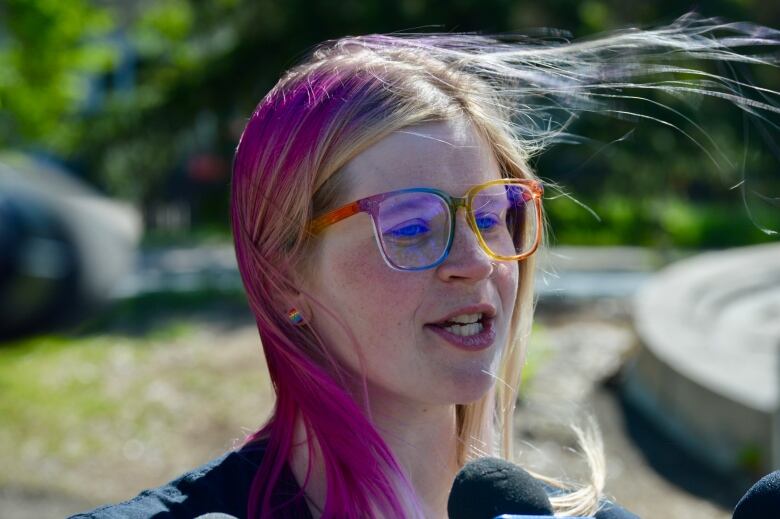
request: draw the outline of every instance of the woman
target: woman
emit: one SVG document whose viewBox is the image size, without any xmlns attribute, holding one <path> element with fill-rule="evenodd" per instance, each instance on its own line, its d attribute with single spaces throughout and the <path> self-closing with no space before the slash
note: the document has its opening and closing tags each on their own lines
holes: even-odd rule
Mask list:
<svg viewBox="0 0 780 519">
<path fill-rule="evenodd" d="M 566 113 L 603 109 L 598 97 L 649 71 L 613 58 L 621 53 L 664 55 L 675 49 L 697 56 L 740 59 L 712 34 L 713 26 L 698 20 L 683 20 L 666 29 L 622 33 L 577 45 L 524 45 L 472 36 L 356 37 L 323 44 L 307 61 L 290 70 L 261 102 L 247 124 L 236 151 L 232 187 L 232 223 L 239 267 L 258 328 L 277 398 L 271 419 L 242 449 L 119 506 L 101 508 L 86 517 L 174 515 L 188 518 L 211 512 L 253 517 L 446 517 L 447 498 L 455 474 L 468 459 L 489 455 L 512 459 L 512 418 L 533 308 L 533 255 L 542 240 L 541 187 L 527 161 L 564 130 L 545 109 L 551 99 Z M 556 514 L 592 515 L 603 508 L 603 462 L 595 436 L 582 435 L 593 476 L 584 485 L 570 489 L 546 478 Z M 730 46 L 759 39 L 749 31 L 735 29 Z M 609 517 L 633 516 L 612 507 Z M 717 92 L 711 84 L 702 94 Z"/>
<path fill-rule="evenodd" d="M 394 50 L 392 39 L 346 40 L 318 50 L 312 61 L 290 72 L 263 101 L 248 124 L 236 153 L 233 189 L 233 222 L 239 261 L 253 311 L 257 314 L 269 369 L 279 394 L 273 420 L 255 437 L 268 439 L 268 451 L 278 453 L 258 471 L 250 509 L 269 509 L 274 475 L 288 459 L 297 481 L 309 480 L 306 493 L 313 512 L 335 517 L 365 516 L 369 509 L 396 517 L 444 517 L 451 480 L 465 459 L 477 452 L 492 452 L 496 376 L 507 384 L 497 389 L 504 406 L 511 407 L 515 396 L 504 396 L 506 387 L 516 387 L 522 349 L 508 345 L 515 329 L 525 337 L 530 320 L 520 314 L 531 309 L 530 259 L 540 237 L 539 188 L 510 137 L 495 122 L 501 115 L 473 100 L 473 92 L 490 93 L 478 79 L 457 73 L 436 60 L 403 46 Z M 517 251 L 504 222 L 506 211 L 500 204 L 510 187 L 518 193 L 517 226 L 524 235 Z M 447 197 L 463 197 L 471 188 L 499 181 L 471 192 L 471 212 L 453 211 Z M 367 200 L 376 205 L 352 216 L 352 203 L 379 194 L 388 198 Z M 498 240 L 495 252 L 482 246 L 474 229 L 489 243 Z M 303 320 L 294 324 L 287 319 L 290 308 Z M 514 369 L 499 373 L 501 358 Z M 506 177 L 527 181 L 501 185 Z M 475 205 L 488 203 L 497 207 L 482 211 Z"/>
</svg>

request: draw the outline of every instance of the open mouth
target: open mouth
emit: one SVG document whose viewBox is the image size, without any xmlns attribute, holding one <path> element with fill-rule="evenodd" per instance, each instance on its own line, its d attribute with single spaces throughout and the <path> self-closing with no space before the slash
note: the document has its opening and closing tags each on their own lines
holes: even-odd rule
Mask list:
<svg viewBox="0 0 780 519">
<path fill-rule="evenodd" d="M 454 346 L 472 351 L 480 350 L 489 347 L 494 342 L 496 335 L 493 325 L 494 317 L 482 312 L 475 312 L 456 315 L 439 322 L 426 325 L 432 331 Z"/>
<path fill-rule="evenodd" d="M 473 313 L 459 315 L 441 323 L 436 323 L 434 326 L 440 327 L 448 332 L 458 336 L 466 337 L 476 335 L 482 332 L 485 327 L 485 315 L 481 313 Z"/>
</svg>

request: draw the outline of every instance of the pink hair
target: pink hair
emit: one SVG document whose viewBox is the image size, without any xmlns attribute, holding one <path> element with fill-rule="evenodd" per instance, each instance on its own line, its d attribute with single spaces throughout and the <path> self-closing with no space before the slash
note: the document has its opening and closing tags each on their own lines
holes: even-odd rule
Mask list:
<svg viewBox="0 0 780 519">
<path fill-rule="evenodd" d="M 340 139 L 352 138 L 360 130 L 361 118 L 377 118 L 382 107 L 364 101 L 373 84 L 370 77 L 332 71 L 285 78 L 258 106 L 246 126 L 235 155 L 232 189 L 232 222 L 238 264 L 256 319 L 277 401 L 269 422 L 248 441 L 268 440 L 266 453 L 253 481 L 248 504 L 248 516 L 262 518 L 292 516 L 294 511 L 283 505 L 274 510 L 271 496 L 290 457 L 297 420 L 304 425 L 311 457 L 315 440 L 326 472 L 327 494 L 322 517 L 357 518 L 372 510 L 398 518 L 419 514 L 413 489 L 393 455 L 353 396 L 345 389 L 344 374 L 311 330 L 290 325 L 283 302 L 284 291 L 299 289 L 291 283 L 293 261 L 305 236 L 305 226 L 311 216 L 315 184 L 323 179 L 322 165 L 333 162 L 332 151 L 338 148 Z M 373 94 L 379 92 L 375 80 Z"/>
</svg>

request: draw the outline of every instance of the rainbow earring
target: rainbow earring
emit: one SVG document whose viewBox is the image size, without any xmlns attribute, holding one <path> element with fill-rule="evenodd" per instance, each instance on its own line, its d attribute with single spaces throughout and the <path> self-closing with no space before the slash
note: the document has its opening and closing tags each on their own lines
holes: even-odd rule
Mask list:
<svg viewBox="0 0 780 519">
<path fill-rule="evenodd" d="M 304 320 L 302 315 L 296 308 L 291 308 L 288 312 L 288 318 L 292 324 L 297 325 L 301 325 Z"/>
</svg>

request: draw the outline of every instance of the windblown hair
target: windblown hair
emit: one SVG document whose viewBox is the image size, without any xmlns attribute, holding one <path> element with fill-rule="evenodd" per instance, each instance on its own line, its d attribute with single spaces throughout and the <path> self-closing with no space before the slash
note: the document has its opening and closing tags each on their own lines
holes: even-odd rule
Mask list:
<svg viewBox="0 0 780 519">
<path fill-rule="evenodd" d="M 325 468 L 328 489 L 322 517 L 354 518 L 367 516 L 422 517 L 421 506 L 405 473 L 371 422 L 365 395 L 354 395 L 352 375 L 340 364 L 310 326 L 294 326 L 288 321 L 286 294 L 307 292 L 296 284 L 296 272 L 305 265 L 312 238 L 307 232 L 308 221 L 333 207 L 339 188 L 339 171 L 358 154 L 396 130 L 422 123 L 464 118 L 488 141 L 505 176 L 532 178 L 529 159 L 566 135 L 567 121 L 585 111 L 646 117 L 619 104 L 627 100 L 655 103 L 648 97 L 625 94 L 625 89 L 662 91 L 673 95 L 717 96 L 759 117 L 778 113 L 777 93 L 705 71 L 701 60 L 766 64 L 777 64 L 777 56 L 759 56 L 756 49 L 780 44 L 779 32 L 750 24 L 728 24 L 687 16 L 666 27 L 653 30 L 626 30 L 583 42 L 536 41 L 515 37 L 440 34 L 349 37 L 321 44 L 306 61 L 288 71 L 259 104 L 246 126 L 235 155 L 232 189 L 232 223 L 238 264 L 257 323 L 276 397 L 275 409 L 267 424 L 248 441 L 267 440 L 267 454 L 256 474 L 248 504 L 250 517 L 285 517 L 285 506 L 272 503 L 273 490 L 291 456 L 296 422 L 304 424 L 310 455 L 317 449 Z M 510 336 L 493 388 L 478 401 L 456 407 L 460 463 L 485 454 L 513 458 L 513 415 L 533 310 L 533 260 L 520 264 L 520 279 Z M 592 474 L 591 480 L 551 500 L 558 515 L 590 514 L 597 509 L 604 483 L 604 464 L 597 437 L 587 433 L 580 434 Z M 316 311 L 337 319 L 320 301 L 309 301 Z"/>
</svg>

